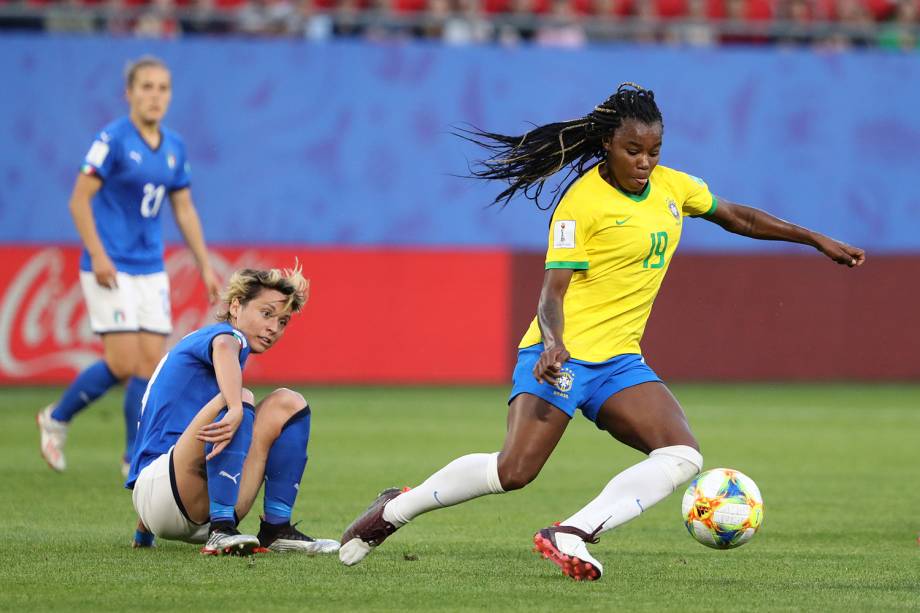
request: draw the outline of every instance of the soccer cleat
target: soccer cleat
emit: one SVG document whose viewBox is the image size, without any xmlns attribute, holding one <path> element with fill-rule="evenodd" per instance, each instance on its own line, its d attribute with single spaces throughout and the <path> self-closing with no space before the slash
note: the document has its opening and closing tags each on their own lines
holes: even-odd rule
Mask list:
<svg viewBox="0 0 920 613">
<path fill-rule="evenodd" d="M 385 539 L 396 531 L 397 527 L 383 519 L 383 510 L 387 503 L 408 489 L 388 488 L 379 494 L 373 503 L 346 529 L 341 538 L 341 547 L 339 551 L 339 558 L 342 563 L 348 566 L 354 565 L 360 562 L 370 553 L 372 548 L 379 546 Z"/>
<path fill-rule="evenodd" d="M 225 555 L 248 556 L 253 554 L 260 544 L 258 538 L 254 536 L 240 534 L 239 531 L 233 528 L 219 528 L 212 531 L 206 544 L 201 548 L 200 553 L 204 555 L 212 555 L 214 556 Z"/>
<path fill-rule="evenodd" d="M 40 453 L 50 467 L 56 471 L 61 472 L 66 469 L 66 460 L 63 453 L 63 448 L 67 438 L 68 424 L 55 419 L 51 416 L 52 406 L 51 404 L 40 411 L 35 418 L 40 432 Z"/>
<path fill-rule="evenodd" d="M 263 520 L 260 525 L 258 539 L 261 547 L 267 551 L 282 552 L 301 552 L 311 556 L 317 554 L 334 553 L 338 551 L 340 546 L 338 541 L 327 539 L 316 539 L 302 533 L 296 528 L 296 524 L 287 523 L 278 525 L 268 524 Z"/>
<path fill-rule="evenodd" d="M 577 581 L 586 580 L 592 581 L 601 578 L 603 571 L 603 566 L 588 552 L 585 542 L 597 543 L 596 532 L 588 533 L 570 526 L 561 526 L 557 523 L 551 527 L 545 528 L 537 532 L 534 536 L 535 551 L 558 566 L 565 575 Z"/>
</svg>

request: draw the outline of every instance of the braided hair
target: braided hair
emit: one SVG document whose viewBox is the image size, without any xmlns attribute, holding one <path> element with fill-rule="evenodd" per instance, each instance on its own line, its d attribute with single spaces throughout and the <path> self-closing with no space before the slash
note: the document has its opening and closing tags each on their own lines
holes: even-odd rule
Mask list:
<svg viewBox="0 0 920 613">
<path fill-rule="evenodd" d="M 506 181 L 509 186 L 496 196 L 490 206 L 497 204 L 503 207 L 518 193 L 522 193 L 542 210 L 552 209 L 572 182 L 605 158 L 604 139 L 615 132 L 625 119 L 634 119 L 646 124 L 662 123 L 662 117 L 654 98 L 654 93 L 634 83 L 624 82 L 606 101 L 582 118 L 538 126 L 522 135 L 516 136 L 488 132 L 477 129 L 460 129 L 455 134 L 488 150 L 493 154 L 470 170 L 472 178 Z M 541 206 L 540 198 L 547 179 L 567 167 L 568 171 L 559 183 L 551 190 L 551 200 L 548 206 Z"/>
</svg>

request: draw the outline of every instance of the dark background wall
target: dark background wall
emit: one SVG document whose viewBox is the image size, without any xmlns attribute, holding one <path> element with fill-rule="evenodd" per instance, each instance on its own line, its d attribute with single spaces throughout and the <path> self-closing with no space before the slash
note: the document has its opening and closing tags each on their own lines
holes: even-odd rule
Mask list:
<svg viewBox="0 0 920 613">
<path fill-rule="evenodd" d="M 679 253 L 672 263 L 646 329 L 642 350 L 649 364 L 666 380 L 899 380 L 920 378 L 920 326 L 915 322 L 920 314 L 920 258 L 913 255 L 872 255 L 865 266 L 855 270 L 839 267 L 816 253 L 790 255 Z M 513 261 L 512 334 L 522 335 L 533 316 L 540 287 L 542 254 L 518 254 Z"/>
</svg>

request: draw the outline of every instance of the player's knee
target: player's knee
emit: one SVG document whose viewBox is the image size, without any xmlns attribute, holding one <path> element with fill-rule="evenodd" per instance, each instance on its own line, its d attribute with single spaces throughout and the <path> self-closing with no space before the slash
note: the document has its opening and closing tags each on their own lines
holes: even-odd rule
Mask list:
<svg viewBox="0 0 920 613">
<path fill-rule="evenodd" d="M 533 481 L 539 473 L 539 467 L 535 467 L 530 463 L 519 458 L 506 458 L 503 453 L 498 460 L 498 474 L 502 489 L 506 492 L 521 489 Z"/>
<path fill-rule="evenodd" d="M 271 403 L 291 414 L 301 411 L 307 406 L 307 402 L 303 395 L 297 392 L 287 388 L 279 388 L 270 393 Z"/>
<path fill-rule="evenodd" d="M 654 450 L 649 454 L 650 458 L 656 459 L 661 467 L 669 476 L 675 489 L 698 474 L 703 466 L 703 458 L 700 452 L 692 447 L 685 445 L 673 445 L 666 447 L 662 447 Z"/>
<path fill-rule="evenodd" d="M 295 391 L 285 388 L 280 388 L 278 391 L 283 394 L 284 404 L 294 411 L 299 411 L 307 407 L 307 402 L 303 395 Z"/>
<path fill-rule="evenodd" d="M 255 397 L 253 393 L 250 389 L 244 387 L 242 390 L 242 402 L 255 406 Z"/>
<path fill-rule="evenodd" d="M 123 381 L 135 375 L 137 370 L 136 362 L 129 359 L 124 360 L 114 356 L 106 355 L 105 362 L 110 371 L 118 380 Z"/>
</svg>

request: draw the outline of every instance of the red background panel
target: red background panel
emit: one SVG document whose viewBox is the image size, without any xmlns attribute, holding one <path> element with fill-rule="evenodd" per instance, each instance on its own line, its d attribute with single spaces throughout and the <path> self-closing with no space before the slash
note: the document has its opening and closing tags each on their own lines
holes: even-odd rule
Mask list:
<svg viewBox="0 0 920 613">
<path fill-rule="evenodd" d="M 284 338 L 267 354 L 250 358 L 244 377 L 247 383 L 337 382 L 390 383 L 421 383 L 504 382 L 507 378 L 507 353 L 509 316 L 508 289 L 510 282 L 509 255 L 496 251 L 369 250 L 351 251 L 306 249 L 216 249 L 211 249 L 214 267 L 225 280 L 237 267 L 290 267 L 297 257 L 311 281 L 311 298 L 305 310 L 295 317 Z M 67 383 L 77 371 L 99 358 L 101 345 L 89 328 L 78 280 L 78 248 L 3 246 L 0 255 L 0 383 Z M 172 300 L 175 331 L 172 341 L 214 319 L 190 255 L 185 250 L 169 250 L 166 262 L 172 283 Z"/>
<path fill-rule="evenodd" d="M 347 383 L 508 383 L 518 340 L 535 314 L 543 272 L 543 254 L 448 250 L 370 250 L 292 249 L 213 249 L 212 260 L 221 277 L 240 267 L 290 266 L 298 257 L 312 282 L 312 297 L 305 311 L 296 317 L 285 338 L 268 353 L 251 359 L 244 374 L 248 383 L 342 382 Z M 920 311 L 920 255 L 872 256 L 862 269 L 844 269 L 817 255 L 725 254 L 679 254 L 672 264 L 647 327 L 642 349 L 649 362 L 666 380 L 907 380 L 920 378 L 920 326 L 913 325 Z M 77 276 L 78 249 L 71 247 L 6 247 L 0 248 L 0 383 L 65 383 L 100 356 L 100 344 L 89 328 Z M 191 257 L 186 250 L 171 250 L 166 257 L 172 283 L 175 338 L 214 320 Z"/>
</svg>

